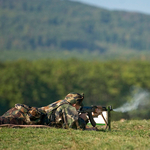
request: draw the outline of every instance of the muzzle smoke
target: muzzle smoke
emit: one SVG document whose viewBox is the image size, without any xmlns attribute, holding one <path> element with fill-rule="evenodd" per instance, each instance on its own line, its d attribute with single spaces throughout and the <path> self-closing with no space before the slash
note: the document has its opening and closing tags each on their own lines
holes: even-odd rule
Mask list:
<svg viewBox="0 0 150 150">
<path fill-rule="evenodd" d="M 120 107 L 115 109 L 113 109 L 113 111 L 120 112 L 127 112 L 137 109 L 139 105 L 147 105 L 147 104 L 149 100 L 149 96 L 150 96 L 149 92 L 143 90 L 138 88 L 138 90 L 136 87 L 136 93 L 134 89 L 134 95 L 132 91 L 132 97 L 130 102 L 127 102 Z"/>
</svg>

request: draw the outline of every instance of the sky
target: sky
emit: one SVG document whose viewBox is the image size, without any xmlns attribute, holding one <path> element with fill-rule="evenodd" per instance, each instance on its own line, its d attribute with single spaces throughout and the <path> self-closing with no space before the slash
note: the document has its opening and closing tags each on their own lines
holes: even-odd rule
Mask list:
<svg viewBox="0 0 150 150">
<path fill-rule="evenodd" d="M 71 1 L 76 1 L 83 2 L 83 3 L 99 7 L 102 7 L 106 9 L 113 10 L 121 10 L 133 12 L 137 12 L 146 14 L 150 15 L 150 0 L 73 0 Z"/>
</svg>

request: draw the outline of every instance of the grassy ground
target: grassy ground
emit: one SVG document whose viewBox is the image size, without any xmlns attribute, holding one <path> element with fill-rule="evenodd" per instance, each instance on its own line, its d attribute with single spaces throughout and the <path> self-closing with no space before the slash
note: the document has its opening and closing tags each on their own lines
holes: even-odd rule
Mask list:
<svg viewBox="0 0 150 150">
<path fill-rule="evenodd" d="M 46 149 L 51 150 L 62 150 L 66 149 L 71 150 L 109 150 L 107 149 L 116 150 L 146 150 L 150 149 L 150 120 L 144 120 L 140 121 L 134 120 L 128 121 L 124 120 L 126 121 L 113 121 L 111 125 L 112 129 L 111 131 L 83 131 L 68 129 L 70 130 L 62 129 L 57 129 L 53 128 L 49 129 L 33 128 L 0 128 L 0 149 L 3 150 L 15 150 L 20 149 L 27 150 L 25 149 L 36 150 L 42 150 Z M 101 129 L 100 125 L 98 128 Z"/>
<path fill-rule="evenodd" d="M 137 52 L 137 51 L 122 49 L 124 50 L 119 49 L 115 50 L 117 49 L 111 47 L 111 51 L 107 53 L 104 53 L 102 54 L 96 51 L 91 52 L 84 50 L 86 51 L 75 51 L 77 50 L 71 51 L 64 50 L 56 51 L 55 50 L 49 51 L 31 51 L 33 50 L 25 51 L 14 50 L 8 51 L 0 51 L 0 61 L 14 61 L 20 59 L 34 60 L 43 59 L 67 59 L 74 58 L 84 60 L 102 60 L 102 61 L 118 59 L 116 60 L 129 60 L 133 59 L 138 60 L 150 60 L 150 56 L 149 51 Z"/>
</svg>

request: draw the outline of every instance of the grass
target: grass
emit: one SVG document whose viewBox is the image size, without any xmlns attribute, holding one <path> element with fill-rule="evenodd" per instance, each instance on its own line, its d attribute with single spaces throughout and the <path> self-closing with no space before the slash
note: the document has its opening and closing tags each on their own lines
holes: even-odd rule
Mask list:
<svg viewBox="0 0 150 150">
<path fill-rule="evenodd" d="M 43 149 L 54 150 L 67 150 L 65 149 L 72 150 L 106 150 L 110 149 L 115 150 L 146 150 L 150 149 L 150 120 L 126 120 L 122 122 L 120 121 L 113 121 L 111 124 L 112 130 L 110 131 L 84 131 L 69 129 L 70 130 L 64 129 L 57 129 L 53 128 L 49 129 L 33 128 L 0 128 L 0 149 L 3 150 L 15 150 L 19 149 L 26 150 L 30 149 L 31 150 L 39 150 Z M 98 126 L 99 130 L 102 127 Z"/>
<path fill-rule="evenodd" d="M 143 60 L 150 60 L 150 58 L 149 51 L 145 51 L 139 52 L 136 51 L 123 49 L 124 50 L 117 49 L 116 51 L 115 48 L 110 47 L 112 48 L 110 49 L 113 50 L 106 53 L 101 53 L 97 51 L 94 51 L 90 52 L 86 50 L 81 51 L 73 50 L 74 51 L 60 50 L 42 51 L 38 50 L 34 51 L 30 50 L 24 51 L 15 50 L 7 51 L 9 50 L 1 51 L 0 52 L 0 61 L 4 62 L 5 61 L 14 61 L 20 59 L 32 60 L 47 59 L 66 59 L 75 58 L 83 60 L 102 60 L 102 61 L 118 59 L 116 60 L 130 60 L 132 59 L 145 61 Z"/>
</svg>

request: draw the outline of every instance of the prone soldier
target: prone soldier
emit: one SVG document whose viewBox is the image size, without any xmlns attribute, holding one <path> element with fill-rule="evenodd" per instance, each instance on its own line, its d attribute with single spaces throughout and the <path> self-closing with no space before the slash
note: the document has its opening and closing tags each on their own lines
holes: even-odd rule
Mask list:
<svg viewBox="0 0 150 150">
<path fill-rule="evenodd" d="M 65 98 L 64 100 L 60 100 L 53 103 L 47 106 L 41 107 L 40 108 L 32 107 L 28 106 L 24 104 L 15 104 L 15 107 L 9 110 L 0 117 L 0 124 L 7 124 L 26 125 L 46 125 L 61 128 L 65 128 L 84 129 L 82 130 L 86 129 L 86 125 L 88 122 L 88 118 L 86 113 L 81 113 L 80 115 L 78 111 L 83 105 L 84 94 L 74 93 L 69 93 Z M 95 111 L 96 114 L 100 114 L 101 113 L 98 108 L 96 113 Z"/>
</svg>

